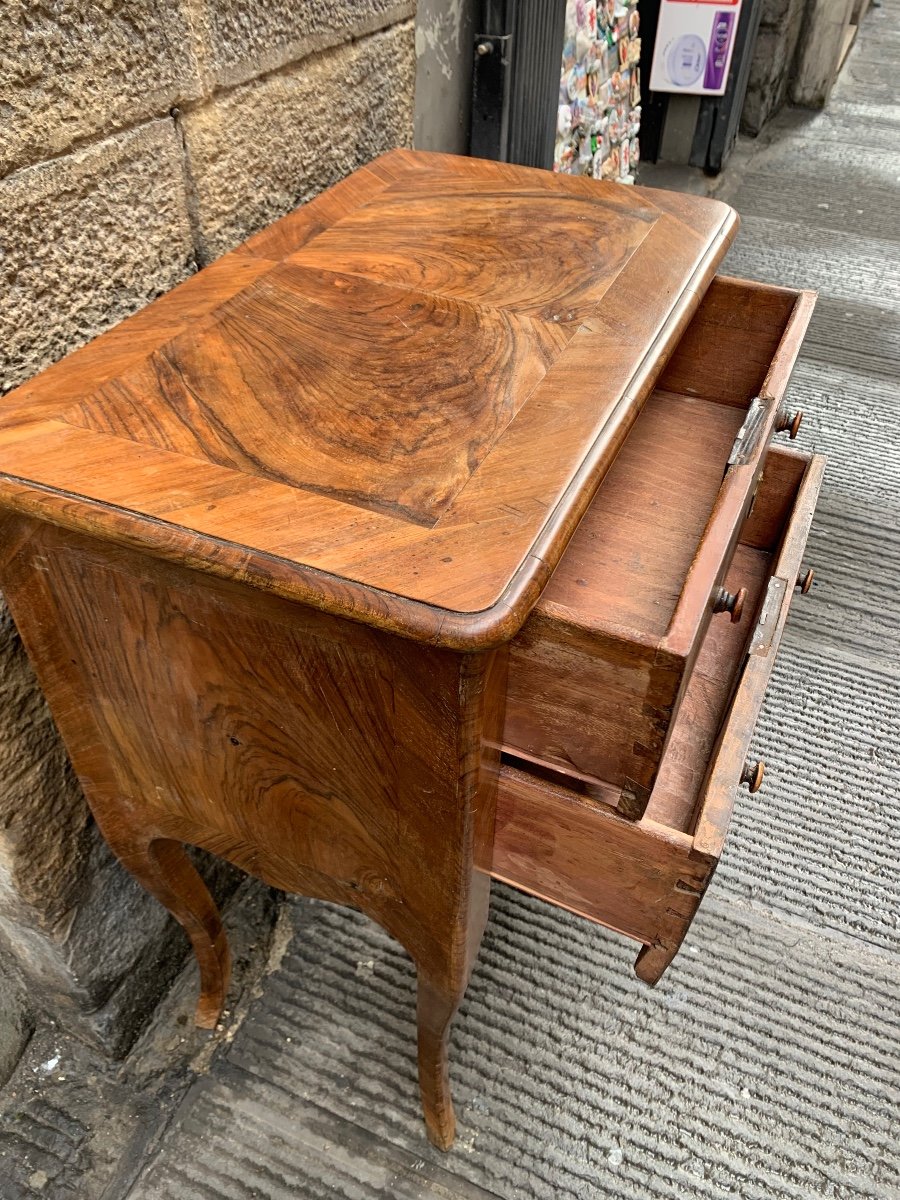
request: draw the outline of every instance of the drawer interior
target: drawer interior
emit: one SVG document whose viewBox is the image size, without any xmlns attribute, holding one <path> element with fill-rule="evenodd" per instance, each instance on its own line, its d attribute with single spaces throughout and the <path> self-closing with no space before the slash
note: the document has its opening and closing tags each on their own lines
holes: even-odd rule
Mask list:
<svg viewBox="0 0 900 1200">
<path fill-rule="evenodd" d="M 630 630 L 637 639 L 665 637 L 722 485 L 727 459 L 744 418 L 744 409 L 657 389 L 649 398 L 556 569 L 539 602 L 539 609 L 591 630 Z"/>
<path fill-rule="evenodd" d="M 710 624 L 684 693 L 644 816 L 670 829 L 689 834 L 693 832 L 701 790 L 720 726 L 730 700 L 770 575 L 773 553 L 766 550 L 741 544 L 737 548 L 725 583 L 734 587 L 747 587 L 746 619 L 739 624 L 723 621 Z"/>
<path fill-rule="evenodd" d="M 693 563 L 721 493 L 729 457 L 752 399 L 765 392 L 768 377 L 790 373 L 806 322 L 801 292 L 719 277 L 712 284 L 568 546 L 538 605 L 591 629 L 630 629 L 639 640 L 668 633 Z M 766 445 L 760 444 L 760 466 Z"/>
<path fill-rule="evenodd" d="M 715 276 L 694 317 L 674 351 L 657 384 L 665 391 L 712 400 L 716 403 L 745 407 L 751 397 L 783 390 L 808 322 L 798 322 L 798 302 L 808 296 L 811 311 L 812 294 L 725 276 Z"/>
<path fill-rule="evenodd" d="M 604 479 L 526 625 L 512 644 L 504 746 L 509 761 L 559 774 L 565 784 L 576 783 L 591 797 L 634 819 L 644 811 L 692 667 L 709 625 L 728 625 L 728 613 L 712 617 L 720 584 L 732 591 L 726 576 L 758 480 L 775 416 L 811 310 L 809 294 L 736 280 L 715 280 Z M 744 437 L 750 402 L 762 395 L 752 452 L 730 463 L 738 436 Z M 747 588 L 745 629 L 753 611 L 755 562 L 741 552 L 734 591 Z"/>
<path fill-rule="evenodd" d="M 478 865 L 496 878 L 643 942 L 636 969 L 641 978 L 654 982 L 673 958 L 705 891 L 720 855 L 745 757 L 787 617 L 822 476 L 823 459 L 775 447 L 768 454 L 753 509 L 744 522 L 726 580 L 731 587 L 739 582 L 748 589 L 747 616 L 741 623 L 712 623 L 691 672 L 653 790 L 643 815 L 634 821 L 597 802 L 574 781 L 529 768 L 512 755 L 501 762 L 491 860 Z"/>
</svg>

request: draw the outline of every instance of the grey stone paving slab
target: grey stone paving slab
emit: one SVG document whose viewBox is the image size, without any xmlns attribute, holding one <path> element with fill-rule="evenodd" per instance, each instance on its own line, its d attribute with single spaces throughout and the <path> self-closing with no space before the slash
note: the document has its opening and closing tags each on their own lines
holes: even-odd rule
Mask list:
<svg viewBox="0 0 900 1200">
<path fill-rule="evenodd" d="M 860 54 L 851 53 L 845 63 L 842 73 L 845 85 L 856 89 L 858 93 L 876 101 L 882 101 L 886 103 L 896 102 L 898 98 L 897 75 L 896 62 L 890 59 L 889 52 L 882 58 L 866 55 L 860 46 Z"/>
<path fill-rule="evenodd" d="M 806 560 L 818 572 L 810 597 L 793 605 L 790 619 L 791 629 L 802 631 L 812 644 L 841 648 L 868 661 L 896 666 L 900 661 L 897 614 L 897 593 L 900 580 L 900 505 L 884 506 L 826 492 L 821 496 L 806 550 Z"/>
<path fill-rule="evenodd" d="M 857 90 L 849 89 L 845 95 L 839 84 L 826 109 L 817 112 L 799 109 L 784 111 L 760 137 L 759 144 L 763 145 L 793 134 L 802 135 L 808 140 L 821 144 L 834 141 L 854 146 L 864 144 L 876 149 L 896 150 L 900 116 L 896 102 L 877 102 Z M 865 191 L 865 176 L 860 178 L 860 191 Z"/>
<path fill-rule="evenodd" d="M 890 125 L 894 138 L 889 146 L 872 146 L 867 141 L 842 142 L 818 136 L 817 126 L 827 120 L 824 112 L 817 115 L 807 127 L 772 138 L 765 137 L 753 146 L 753 170 L 738 180 L 725 180 L 723 187 L 731 190 L 736 182 L 742 195 L 760 173 L 767 176 L 764 187 L 785 200 L 819 181 L 818 198 L 827 202 L 833 189 L 845 187 L 853 189 L 861 201 L 868 200 L 873 188 L 889 188 L 898 181 L 900 153 L 897 148 L 898 123 Z M 827 118 L 834 121 L 834 113 L 829 108 Z M 822 181 L 827 181 L 827 188 L 821 188 Z M 893 238 L 900 236 L 895 228 Z"/>
<path fill-rule="evenodd" d="M 451 1170 L 373 1135 L 359 1125 L 312 1104 L 254 1074 L 220 1066 L 214 1077 L 198 1080 L 183 1106 L 183 1115 L 164 1152 L 132 1190 L 129 1200 L 239 1200 L 248 1196 L 278 1200 L 319 1200 L 339 1196 L 355 1200 L 382 1197 L 386 1200 L 489 1200 L 492 1194 L 452 1174 Z"/>
<path fill-rule="evenodd" d="M 754 160 L 754 170 L 742 183 L 737 197 L 742 218 L 750 216 L 797 222 L 810 221 L 842 238 L 847 229 L 863 229 L 868 237 L 895 242 L 900 241 L 900 154 L 892 154 L 890 168 L 878 173 L 863 195 L 854 179 L 833 179 L 833 164 L 813 159 L 810 164 L 780 157 L 778 161 Z M 870 151 L 854 148 L 853 153 L 859 155 L 861 170 L 865 170 L 865 160 L 873 157 Z M 789 172 L 790 184 L 785 188 L 785 176 Z M 841 150 L 851 149 L 842 145 Z"/>
<path fill-rule="evenodd" d="M 814 359 L 830 368 L 844 368 L 870 376 L 881 376 L 893 384 L 900 375 L 900 325 L 895 312 L 880 304 L 877 297 L 868 302 L 864 300 L 833 299 L 826 294 L 820 294 L 802 350 L 804 360 Z"/>
<path fill-rule="evenodd" d="M 805 223 L 744 216 L 738 235 L 727 256 L 723 268 L 727 273 L 792 287 L 817 289 L 838 300 L 877 299 L 878 307 L 887 311 L 895 320 L 900 311 L 900 277 L 897 244 L 846 231 L 840 239 L 835 238 L 833 231 Z M 739 191 L 734 201 L 740 211 Z"/>
<path fill-rule="evenodd" d="M 897 782 L 900 777 L 900 681 L 896 669 L 849 657 L 795 634 L 795 615 L 778 659 L 751 748 L 767 762 L 764 787 L 753 796 L 740 789 L 725 852 L 713 885 L 728 894 L 894 951 L 900 951 L 900 805 L 897 801 Z"/>
<path fill-rule="evenodd" d="M 857 35 L 852 53 L 854 57 L 860 56 L 866 66 L 870 64 L 881 64 L 896 69 L 897 62 L 900 57 L 900 35 L 895 32 L 888 33 L 882 29 L 876 30 L 866 30 L 865 26 Z"/>
<path fill-rule="evenodd" d="M 197 994 L 197 966 L 190 961 L 162 1003 L 153 1022 L 121 1065 L 58 1027 L 43 1023 L 6 1087 L 0 1093 L 0 1200 L 121 1200 L 194 1075 L 205 1070 L 218 1042 L 230 1035 L 224 1026 L 212 1034 L 192 1027 Z M 271 926 L 271 895 L 252 881 L 241 888 L 224 913 L 235 967 L 225 1020 L 229 1028 L 237 1024 L 267 959 Z"/>
<path fill-rule="evenodd" d="M 826 489 L 833 502 L 838 492 L 877 502 L 882 501 L 894 508 L 900 505 L 900 454 L 895 444 L 900 423 L 900 391 L 893 379 L 834 366 L 827 362 L 808 358 L 804 354 L 794 370 L 787 394 L 788 405 L 804 409 L 804 419 L 796 445 L 801 449 L 827 453 Z"/>
<path fill-rule="evenodd" d="M 139 1105 L 128 1089 L 119 1085 L 96 1054 L 78 1041 L 44 1027 L 10 1086 L 13 1100 L 0 1120 L 0 1199 L 5 1200 L 38 1200 L 41 1196 L 57 1200 L 86 1200 L 100 1195 L 112 1164 L 129 1142 L 131 1129 L 139 1122 Z"/>
<path fill-rule="evenodd" d="M 253 1085 L 222 1074 L 238 1107 L 228 1165 L 229 1197 L 282 1197 L 283 1178 L 306 1161 L 305 1132 L 296 1148 L 287 1143 L 280 1115 L 291 1113 L 284 1095 L 297 1098 L 303 1129 L 310 1103 L 501 1197 L 673 1198 L 742 1196 L 749 1200 L 891 1197 L 900 1166 L 893 1127 L 900 984 L 894 960 L 861 952 L 857 944 L 746 912 L 711 897 L 675 967 L 655 991 L 631 975 L 632 950 L 614 935 L 499 886 L 482 954 L 455 1028 L 452 1072 L 461 1128 L 455 1150 L 446 1157 L 424 1145 L 415 1089 L 412 966 L 394 942 L 365 918 L 312 901 L 295 902 L 296 933 L 283 960 L 230 1046 L 228 1069 L 253 1077 Z M 188 1094 L 180 1135 L 170 1137 L 131 1200 L 183 1194 L 168 1181 L 200 1178 L 222 1164 L 222 1143 L 208 1134 L 211 1096 Z M 335 1149 L 334 1196 L 357 1195 L 341 1174 L 344 1151 Z M 277 1179 L 267 1181 L 255 1164 L 270 1162 Z M 227 1092 L 215 1091 L 215 1104 L 228 1105 Z"/>
</svg>

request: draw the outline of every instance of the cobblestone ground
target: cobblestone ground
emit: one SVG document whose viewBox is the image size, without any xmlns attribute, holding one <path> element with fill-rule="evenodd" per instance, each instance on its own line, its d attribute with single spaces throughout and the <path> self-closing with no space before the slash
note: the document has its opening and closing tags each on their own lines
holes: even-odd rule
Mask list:
<svg viewBox="0 0 900 1200">
<path fill-rule="evenodd" d="M 741 802 L 723 865 L 683 953 L 656 992 L 643 988 L 630 973 L 632 950 L 612 935 L 498 886 L 482 956 L 454 1033 L 453 1072 L 461 1132 L 454 1153 L 443 1157 L 425 1144 L 415 1098 L 412 968 L 387 936 L 355 915 L 303 900 L 284 904 L 272 946 L 253 945 L 269 897 L 259 888 L 246 888 L 229 915 L 241 968 L 226 1025 L 209 1040 L 189 1028 L 193 973 L 189 967 L 152 1030 L 124 1064 L 109 1066 L 50 1027 L 41 1029 L 5 1094 L 0 1147 L 1 1200 L 40 1197 L 116 1200 L 331 1197 L 741 1198 L 764 1200 L 898 1196 L 898 1041 L 900 1013 L 897 775 L 900 755 L 900 488 L 900 105 L 900 0 L 872 9 L 825 113 L 786 112 L 756 143 L 742 143 L 716 191 L 740 210 L 744 225 L 727 263 L 730 272 L 776 283 L 819 288 L 821 299 L 792 384 L 791 400 L 808 410 L 800 444 L 826 452 L 831 462 L 808 556 L 819 576 L 813 599 L 795 609 L 755 741 L 767 761 L 767 787 Z"/>
</svg>

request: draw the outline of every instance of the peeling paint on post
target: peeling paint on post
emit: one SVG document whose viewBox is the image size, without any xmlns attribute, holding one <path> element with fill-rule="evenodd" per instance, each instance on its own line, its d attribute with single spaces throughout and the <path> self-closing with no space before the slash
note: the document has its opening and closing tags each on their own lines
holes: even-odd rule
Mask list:
<svg viewBox="0 0 900 1200">
<path fill-rule="evenodd" d="M 471 103 L 472 61 L 476 19 L 475 0 L 450 0 L 449 4 L 436 0 L 420 0 L 417 9 L 415 37 L 416 59 L 414 142 L 417 149 L 465 154 L 468 150 Z"/>
</svg>

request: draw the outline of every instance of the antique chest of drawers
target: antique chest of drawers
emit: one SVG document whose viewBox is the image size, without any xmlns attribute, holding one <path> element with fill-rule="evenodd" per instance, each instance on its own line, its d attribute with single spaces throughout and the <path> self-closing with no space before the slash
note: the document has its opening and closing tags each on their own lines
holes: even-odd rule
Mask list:
<svg viewBox="0 0 900 1200">
<path fill-rule="evenodd" d="M 419 1079 L 429 1137 L 446 1149 L 455 1135 L 447 1056 L 449 1026 L 466 986 L 486 919 L 491 876 L 611 927 L 639 942 L 638 975 L 655 982 L 675 954 L 718 861 L 738 783 L 759 786 L 762 767 L 744 760 L 793 594 L 810 583 L 801 558 L 822 474 L 822 460 L 773 443 L 800 421 L 784 407 L 784 390 L 812 308 L 812 295 L 715 276 L 738 223 L 719 202 L 464 159 L 398 151 L 372 163 L 4 399 L 0 408 L 0 581 L 100 828 L 121 861 L 176 917 L 191 939 L 200 968 L 199 1024 L 215 1024 L 227 993 L 229 956 L 218 912 L 182 847 L 199 845 L 280 888 L 360 908 L 403 943 L 417 966 Z"/>
</svg>

